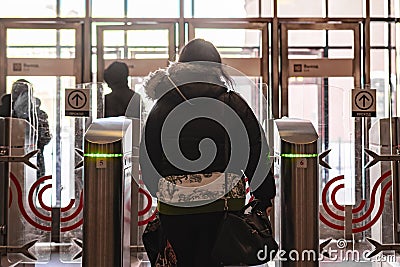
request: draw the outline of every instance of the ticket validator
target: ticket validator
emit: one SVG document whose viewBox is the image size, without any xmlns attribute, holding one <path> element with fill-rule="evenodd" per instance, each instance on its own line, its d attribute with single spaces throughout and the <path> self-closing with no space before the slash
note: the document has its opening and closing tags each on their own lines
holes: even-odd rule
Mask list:
<svg viewBox="0 0 400 267">
<path fill-rule="evenodd" d="M 274 135 L 274 164 L 277 188 L 277 193 L 274 204 L 275 212 L 275 237 L 284 255 L 280 254 L 283 260 L 276 260 L 277 266 L 289 266 L 314 267 L 318 266 L 319 248 L 319 194 L 318 163 L 317 144 L 318 136 L 311 122 L 306 120 L 284 118 L 275 120 Z"/>
<path fill-rule="evenodd" d="M 85 135 L 84 153 L 84 212 L 83 235 L 83 266 L 89 267 L 130 266 L 130 228 L 131 178 L 132 129 L 132 120 L 123 117 L 96 119 L 89 127 Z"/>
</svg>

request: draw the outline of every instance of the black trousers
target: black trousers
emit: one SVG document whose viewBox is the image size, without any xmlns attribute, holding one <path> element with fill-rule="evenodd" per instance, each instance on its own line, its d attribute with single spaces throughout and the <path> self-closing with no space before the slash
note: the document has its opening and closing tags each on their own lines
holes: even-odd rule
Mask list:
<svg viewBox="0 0 400 267">
<path fill-rule="evenodd" d="M 223 218 L 225 212 L 212 212 L 208 213 L 183 215 L 166 215 L 160 214 L 160 218 L 162 226 L 165 230 L 167 237 L 175 252 L 177 257 L 177 262 L 179 267 L 193 267 L 224 266 L 219 263 L 214 261 L 211 256 L 211 251 L 215 242 L 216 237 L 219 225 Z"/>
</svg>

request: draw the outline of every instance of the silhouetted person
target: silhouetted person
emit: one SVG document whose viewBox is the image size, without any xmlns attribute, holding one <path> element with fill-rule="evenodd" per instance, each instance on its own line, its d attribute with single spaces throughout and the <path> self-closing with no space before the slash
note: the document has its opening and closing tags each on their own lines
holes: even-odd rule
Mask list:
<svg viewBox="0 0 400 267">
<path fill-rule="evenodd" d="M 113 92 L 105 96 L 105 112 L 104 116 L 107 117 L 125 116 L 128 105 L 131 104 L 129 117 L 140 118 L 141 112 L 141 105 L 142 103 L 140 95 L 131 90 L 128 85 L 128 81 L 129 71 L 128 67 L 125 63 L 121 62 L 115 61 L 104 71 L 104 79 Z M 130 104 L 131 98 L 133 102 Z"/>
<path fill-rule="evenodd" d="M 0 117 L 10 117 L 11 115 L 11 94 L 6 94 L 1 97 L 0 113 Z"/>
</svg>

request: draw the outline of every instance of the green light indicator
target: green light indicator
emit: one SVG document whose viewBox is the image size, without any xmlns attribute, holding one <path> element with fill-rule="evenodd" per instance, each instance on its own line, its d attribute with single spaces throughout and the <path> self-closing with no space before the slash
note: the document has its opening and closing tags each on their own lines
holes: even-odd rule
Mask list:
<svg viewBox="0 0 400 267">
<path fill-rule="evenodd" d="M 310 158 L 317 157 L 320 155 L 316 154 L 281 154 L 281 157 L 288 158 Z"/>
<path fill-rule="evenodd" d="M 98 158 L 116 158 L 121 157 L 124 155 L 122 154 L 107 154 L 95 153 L 97 154 L 91 153 L 87 153 L 89 154 L 84 154 L 85 157 Z"/>
</svg>

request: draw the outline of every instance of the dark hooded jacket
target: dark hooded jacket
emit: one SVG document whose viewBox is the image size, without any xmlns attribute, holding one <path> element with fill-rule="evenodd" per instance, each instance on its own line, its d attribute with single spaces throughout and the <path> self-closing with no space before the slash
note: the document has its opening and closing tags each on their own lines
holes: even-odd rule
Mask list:
<svg viewBox="0 0 400 267">
<path fill-rule="evenodd" d="M 212 163 L 196 173 L 229 172 L 242 175 L 243 171 L 251 182 L 258 166 L 266 170 L 263 177 L 257 177 L 257 181 L 263 181 L 258 184 L 256 190 L 252 190 L 255 197 L 268 203 L 267 207 L 271 205 L 270 201 L 275 195 L 275 185 L 272 173 L 268 171 L 270 167 L 268 153 L 261 152 L 261 143 L 266 144 L 265 134 L 252 111 L 243 98 L 235 92 L 226 88 L 225 84 L 221 79 L 221 70 L 217 67 L 213 68 L 208 64 L 203 65 L 199 64 L 173 63 L 166 69 L 159 70 L 151 74 L 145 81 L 144 85 L 147 96 L 153 100 L 157 100 L 146 121 L 140 149 L 140 161 L 143 180 L 151 193 L 155 195 L 157 191 L 158 180 L 164 177 L 172 175 L 184 175 L 189 173 L 174 166 L 165 156 L 161 140 L 161 131 L 164 123 L 168 116 L 178 105 L 201 97 L 209 98 L 221 101 L 232 109 L 240 118 L 246 128 L 247 134 L 242 138 L 248 138 L 250 146 L 248 163 L 245 169 L 228 165 L 231 149 L 228 134 L 218 122 L 204 117 L 194 118 L 183 127 L 179 135 L 179 149 L 188 160 L 195 160 L 200 157 L 199 144 L 203 139 L 208 138 L 212 140 L 216 147 L 216 155 Z M 236 125 L 229 121 L 223 121 L 227 129 L 235 129 Z M 223 105 L 211 111 L 216 114 L 221 114 L 225 112 Z M 174 142 L 175 136 L 167 136 L 162 142 Z"/>
</svg>

